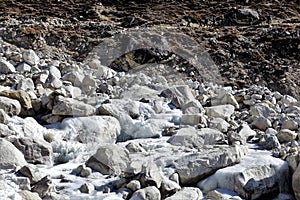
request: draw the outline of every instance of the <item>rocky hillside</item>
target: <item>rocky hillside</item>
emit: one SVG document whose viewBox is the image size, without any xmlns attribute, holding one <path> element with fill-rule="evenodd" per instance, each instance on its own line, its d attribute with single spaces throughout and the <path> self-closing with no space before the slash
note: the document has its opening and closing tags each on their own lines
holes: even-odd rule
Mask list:
<svg viewBox="0 0 300 200">
<path fill-rule="evenodd" d="M 128 199 L 132 200 L 267 199 L 285 200 L 300 199 L 300 159 L 299 155 L 300 125 L 300 29 L 300 1 L 183 1 L 178 0 L 122 1 L 65 0 L 59 1 L 25 0 L 19 1 L 1 0 L 0 8 L 0 197 L 4 199 L 103 199 L 107 200 Z"/>
</svg>

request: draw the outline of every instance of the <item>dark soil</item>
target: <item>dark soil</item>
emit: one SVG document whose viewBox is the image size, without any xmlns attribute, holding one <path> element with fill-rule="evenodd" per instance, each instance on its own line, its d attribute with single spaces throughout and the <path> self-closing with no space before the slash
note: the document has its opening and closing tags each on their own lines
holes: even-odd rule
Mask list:
<svg viewBox="0 0 300 200">
<path fill-rule="evenodd" d="M 225 84 L 238 88 L 248 87 L 255 84 L 268 86 L 270 89 L 294 96 L 299 100 L 300 96 L 300 5 L 299 1 L 249 1 L 205 1 L 193 0 L 189 1 L 177 0 L 137 0 L 133 1 L 117 0 L 104 0 L 100 1 L 92 0 L 0 0 L 0 34 L 4 40 L 24 48 L 31 48 L 43 51 L 38 42 L 43 38 L 48 45 L 70 55 L 75 60 L 82 61 L 91 50 L 105 38 L 116 34 L 122 30 L 134 27 L 151 27 L 159 25 L 169 26 L 185 33 L 192 37 L 209 52 L 214 62 L 218 65 Z M 234 19 L 236 11 L 241 8 L 248 8 L 258 12 L 260 16 L 259 20 L 254 19 L 238 20 Z M 56 20 L 60 23 L 48 23 Z M 273 16 L 271 20 L 267 20 L 269 16 Z"/>
</svg>

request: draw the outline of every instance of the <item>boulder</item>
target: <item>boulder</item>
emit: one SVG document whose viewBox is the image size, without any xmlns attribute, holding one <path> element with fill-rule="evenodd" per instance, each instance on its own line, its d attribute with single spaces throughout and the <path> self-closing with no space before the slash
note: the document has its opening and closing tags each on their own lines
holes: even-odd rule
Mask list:
<svg viewBox="0 0 300 200">
<path fill-rule="evenodd" d="M 140 177 L 140 181 L 142 186 L 145 187 L 150 186 L 154 186 L 158 188 L 160 188 L 162 183 L 163 178 L 161 173 L 158 167 L 155 163 L 151 162 L 153 163 L 144 163 L 140 172 L 139 171 Z"/>
<path fill-rule="evenodd" d="M 22 153 L 11 143 L 4 139 L 0 138 L 0 150 L 1 148 L 0 155 L 0 168 L 3 169 L 8 168 L 12 168 L 21 167 L 27 164 L 27 163 Z"/>
<path fill-rule="evenodd" d="M 36 140 L 44 140 L 44 134 L 48 132 L 48 130 L 39 124 L 34 118 L 30 117 L 28 117 L 24 119 L 17 116 L 14 116 L 8 120 L 8 124 L 7 124 L 10 129 L 11 130 L 15 132 L 15 134 L 19 136 L 20 137 L 27 137 Z"/>
<path fill-rule="evenodd" d="M 296 120 L 290 119 L 284 119 L 282 122 L 281 129 L 297 130 L 299 126 L 298 122 Z"/>
<path fill-rule="evenodd" d="M 23 198 L 18 193 L 19 189 L 18 185 L 17 185 L 9 180 L 8 180 L 1 175 L 0 178 L 0 195 L 1 199 L 9 200 L 12 199 L 16 199 L 18 200 Z"/>
<path fill-rule="evenodd" d="M 21 79 L 18 84 L 17 86 L 17 90 L 30 91 L 34 91 L 35 87 L 33 80 L 30 78 L 24 78 L 26 79 Z"/>
<path fill-rule="evenodd" d="M 95 187 L 93 184 L 89 183 L 84 183 L 79 189 L 80 192 L 83 193 L 91 194 L 93 191 L 94 193 Z"/>
<path fill-rule="evenodd" d="M 8 119 L 9 117 L 2 108 L 1 110 L 0 108 L 0 125 L 1 123 L 0 127 L 2 124 L 2 126 L 8 123 Z M 0 132 L 2 132 L 1 135 L 6 135 L 5 133 L 3 134 L 3 131 L 1 131 Z M 0 130 L 3 130 L 1 127 Z"/>
<path fill-rule="evenodd" d="M 37 165 L 29 164 L 24 166 L 18 171 L 18 172 L 24 176 L 29 178 L 30 182 L 30 184 L 34 184 L 36 183 L 43 178 L 41 173 L 37 167 L 35 166 Z"/>
<path fill-rule="evenodd" d="M 292 179 L 292 186 L 295 196 L 297 200 L 300 200 L 300 166 L 299 164 L 296 170 L 293 174 Z"/>
<path fill-rule="evenodd" d="M 19 101 L 17 100 L 2 96 L 0 96 L 0 109 L 3 109 L 7 114 L 11 116 L 20 114 L 21 110 L 21 105 Z"/>
<path fill-rule="evenodd" d="M 40 59 L 35 52 L 36 51 L 30 50 L 25 50 L 22 55 L 24 61 L 30 65 L 37 65 L 40 61 Z"/>
<path fill-rule="evenodd" d="M 239 128 L 238 130 L 234 131 L 228 133 L 228 139 L 229 143 L 233 143 L 237 141 L 245 145 L 248 139 L 248 138 L 256 136 L 256 132 L 250 128 L 247 124 L 242 124 Z"/>
<path fill-rule="evenodd" d="M 290 142 L 296 139 L 296 138 L 298 134 L 294 131 L 292 131 L 288 129 L 282 129 L 282 131 L 281 129 L 277 135 L 277 137 L 280 143 Z"/>
<path fill-rule="evenodd" d="M 32 108 L 31 96 L 30 98 L 29 94 L 22 90 L 5 90 L 0 92 L 0 96 L 4 96 L 9 98 L 18 100 L 22 107 L 23 108 L 26 110 Z"/>
<path fill-rule="evenodd" d="M 190 155 L 183 156 L 176 160 L 175 161 L 175 168 L 180 177 L 180 181 L 182 185 L 188 185 L 195 184 L 203 178 L 213 173 L 219 169 L 238 163 L 243 155 L 247 152 L 247 147 L 238 145 L 234 146 L 221 145 L 219 146 L 211 146 L 207 145 L 201 149 L 196 153 L 188 154 Z"/>
<path fill-rule="evenodd" d="M 34 193 L 30 191 L 26 190 L 23 190 L 20 192 L 19 193 L 22 198 L 22 200 L 42 200 L 37 193 Z"/>
<path fill-rule="evenodd" d="M 114 144 L 104 144 L 98 148 L 97 152 L 87 160 L 86 165 L 87 166 L 103 174 L 108 175 L 120 175 L 125 171 L 126 171 L 128 163 L 129 163 L 129 153 L 127 149 L 118 145 Z"/>
<path fill-rule="evenodd" d="M 229 119 L 234 112 L 235 108 L 233 105 L 227 104 L 228 105 L 223 105 L 208 107 L 205 108 L 206 112 L 206 114 L 210 117 L 220 118 L 225 119 Z"/>
<path fill-rule="evenodd" d="M 221 169 L 217 170 L 215 174 L 201 181 L 197 184 L 203 192 L 208 192 L 214 190 L 218 188 L 226 189 L 235 192 L 244 198 L 249 199 L 256 199 L 264 195 L 279 191 L 284 193 L 289 191 L 289 168 L 288 163 L 280 159 L 272 157 L 267 151 L 262 151 L 250 150 L 250 155 L 245 156 L 241 159 L 239 164 Z"/>
<path fill-rule="evenodd" d="M 80 142 L 88 144 L 89 143 L 115 143 L 117 139 L 118 135 L 120 135 L 121 128 L 119 122 L 116 118 L 108 116 L 86 116 L 88 117 L 83 117 L 67 118 L 62 121 L 61 127 L 67 134 L 64 139 L 71 140 L 76 140 Z"/>
<path fill-rule="evenodd" d="M 11 63 L 7 62 L 0 62 L 0 74 L 5 74 L 14 73 L 16 71 L 15 68 Z"/>
<path fill-rule="evenodd" d="M 69 116 L 87 116 L 95 114 L 95 109 L 93 106 L 89 105 L 77 100 L 70 98 L 65 98 L 61 96 L 59 96 L 57 100 L 57 102 L 54 106 L 52 112 L 52 114 L 56 115 Z"/>
<path fill-rule="evenodd" d="M 175 193 L 175 194 L 171 196 L 166 198 L 165 200 L 199 200 L 203 199 L 203 194 L 199 188 L 189 187 L 185 187 L 183 188 Z"/>
<path fill-rule="evenodd" d="M 263 135 L 259 142 L 259 145 L 263 147 L 264 149 L 269 150 L 275 149 L 277 148 L 281 148 L 280 143 L 278 139 L 275 134 L 266 134 L 264 135 Z"/>
<path fill-rule="evenodd" d="M 129 182 L 126 186 L 127 188 L 134 192 L 140 189 L 141 189 L 141 183 L 137 180 L 133 180 Z"/>
<path fill-rule="evenodd" d="M 233 95 L 230 93 L 232 93 L 232 89 L 228 87 L 223 87 L 225 88 L 220 88 L 215 92 L 217 92 L 217 96 L 213 97 L 211 100 L 211 105 L 214 106 L 230 104 L 234 106 L 234 107 L 238 109 L 239 107 L 239 105 L 237 101 Z"/>
<path fill-rule="evenodd" d="M 136 191 L 136 193 L 135 191 L 130 199 L 131 200 L 156 200 L 161 199 L 161 195 L 159 190 L 154 186 L 151 186 L 144 188 Z"/>
<path fill-rule="evenodd" d="M 38 193 L 41 198 L 43 198 L 50 193 L 55 191 L 55 188 L 49 175 L 47 176 L 46 176 L 39 181 L 33 185 L 32 184 L 32 188 L 31 191 L 34 192 Z"/>
<path fill-rule="evenodd" d="M 88 167 L 87 167 L 83 164 L 81 165 L 80 165 L 74 170 L 73 171 L 75 174 L 81 177 L 87 177 L 92 174 L 92 169 Z"/>
<path fill-rule="evenodd" d="M 222 132 L 222 133 L 226 133 L 227 132 L 229 127 L 230 127 L 230 124 L 223 119 L 221 118 L 212 118 L 209 122 L 208 124 L 209 128 L 216 129 Z"/>
<path fill-rule="evenodd" d="M 264 117 L 259 117 L 253 121 L 252 124 L 254 127 L 262 131 L 264 131 L 269 128 L 272 127 L 272 124 L 270 120 Z"/>
<path fill-rule="evenodd" d="M 22 73 L 26 72 L 30 72 L 31 70 L 31 66 L 23 62 L 19 64 L 16 68 L 17 71 L 20 72 L 24 72 Z"/>
<path fill-rule="evenodd" d="M 37 164 L 41 164 L 52 165 L 53 163 L 53 153 L 51 144 L 45 141 L 46 140 L 27 138 L 29 137 L 21 137 L 23 138 L 19 138 L 13 139 L 12 144 L 13 142 L 14 146 L 22 152 L 25 158 L 28 163 Z"/>
<path fill-rule="evenodd" d="M 250 108 L 250 114 L 253 116 L 258 116 L 267 118 L 271 116 L 273 116 L 277 113 L 276 112 L 274 109 L 270 108 L 268 104 L 264 103 L 258 103 L 256 104 Z"/>
<path fill-rule="evenodd" d="M 190 101 L 197 102 L 189 86 L 185 85 L 180 85 L 178 86 L 174 86 L 163 91 L 162 92 L 160 95 L 166 98 L 171 99 L 171 103 L 176 107 L 178 108 L 182 108 L 185 104 L 189 103 Z M 199 107 L 200 109 L 202 108 L 200 107 Z"/>
<path fill-rule="evenodd" d="M 224 140 L 224 135 L 220 131 L 213 129 L 207 128 L 203 128 L 199 130 L 197 130 L 193 127 L 190 127 L 186 128 L 182 128 L 178 130 L 176 134 L 171 137 L 171 138 L 167 141 L 173 145 L 190 147 L 191 148 L 202 148 L 203 145 L 213 145 L 219 142 L 220 141 Z"/>
</svg>

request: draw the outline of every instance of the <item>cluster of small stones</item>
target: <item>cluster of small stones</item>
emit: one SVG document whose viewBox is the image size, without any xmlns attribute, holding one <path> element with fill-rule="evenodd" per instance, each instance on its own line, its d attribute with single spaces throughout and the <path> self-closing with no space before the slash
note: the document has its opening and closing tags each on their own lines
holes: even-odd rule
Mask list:
<svg viewBox="0 0 300 200">
<path fill-rule="evenodd" d="M 1 174 L 0 179 L 0 194 L 11 199 L 73 199 L 64 192 L 64 188 L 57 188 L 52 179 L 70 182 L 64 175 L 58 178 L 45 173 L 37 166 L 42 165 L 50 166 L 68 162 L 80 157 L 81 152 L 89 156 L 80 159 L 81 164 L 69 174 L 83 179 L 85 183 L 79 186 L 74 193 L 78 192 L 92 196 L 98 193 L 116 193 L 120 199 L 142 200 L 175 199 L 255 199 L 267 194 L 279 193 L 276 199 L 300 199 L 300 177 L 299 154 L 300 124 L 300 102 L 290 96 L 271 91 L 265 87 L 255 86 L 242 90 L 238 90 L 213 84 L 205 84 L 186 79 L 170 83 L 162 76 L 145 75 L 142 70 L 135 73 L 117 72 L 101 64 L 97 58 L 81 63 L 45 59 L 34 50 L 22 49 L 1 41 L 0 48 L 0 130 L 0 159 Z M 251 156 L 250 143 L 271 152 L 273 157 Z M 242 180 L 238 179 L 239 173 L 227 173 L 226 168 L 241 166 L 245 175 Z M 93 184 L 93 179 L 115 177 L 114 181 L 101 186 Z M 252 161 L 260 166 L 251 170 L 242 164 Z M 233 186 L 231 182 L 226 183 L 226 179 L 221 180 L 225 175 L 239 184 Z M 226 196 L 220 189 L 230 190 L 233 195 Z M 55 123 L 59 128 L 52 128 Z M 95 148 L 89 150 L 91 144 Z"/>
</svg>

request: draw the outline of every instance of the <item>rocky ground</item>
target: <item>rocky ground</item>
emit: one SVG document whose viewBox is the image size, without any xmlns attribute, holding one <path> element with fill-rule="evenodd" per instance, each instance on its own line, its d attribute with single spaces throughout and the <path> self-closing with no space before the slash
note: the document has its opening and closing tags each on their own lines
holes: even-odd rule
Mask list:
<svg viewBox="0 0 300 200">
<path fill-rule="evenodd" d="M 299 155 L 300 123 L 300 75 L 299 1 L 209 1 L 120 1 L 83 1 L 79 0 L 67 1 L 22 1 L 2 0 L 0 4 L 0 150 L 0 195 L 2 199 L 114 199 L 149 200 L 166 199 L 170 200 L 213 199 L 300 199 L 300 174 Z"/>
</svg>

